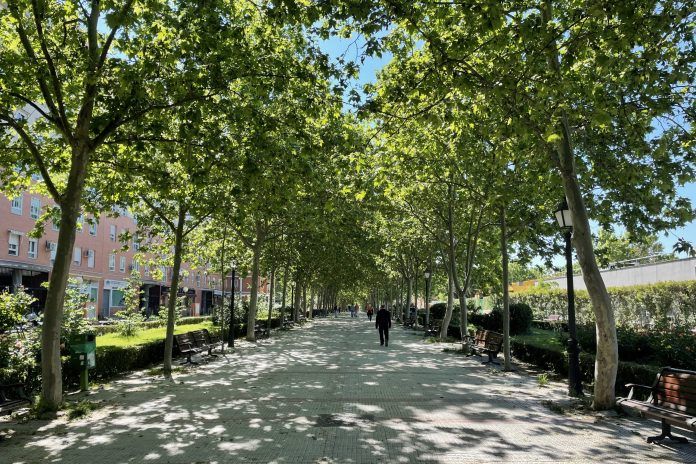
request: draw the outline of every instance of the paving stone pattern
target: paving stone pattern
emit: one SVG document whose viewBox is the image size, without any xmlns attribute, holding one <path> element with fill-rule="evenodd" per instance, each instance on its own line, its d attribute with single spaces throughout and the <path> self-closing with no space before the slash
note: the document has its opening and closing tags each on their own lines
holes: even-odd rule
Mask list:
<svg viewBox="0 0 696 464">
<path fill-rule="evenodd" d="M 564 384 L 552 382 L 547 388 L 539 388 L 535 377 L 524 373 L 507 373 L 481 364 L 481 360 L 442 351 L 442 345 L 428 344 L 415 331 L 393 328 L 389 348 L 379 346 L 377 330 L 363 317 L 356 319 L 345 318 L 316 320 L 311 325 L 278 334 L 257 344 L 242 343 L 235 353 L 176 374 L 174 384 L 141 371 L 88 396 L 91 401 L 102 400 L 107 405 L 81 420 L 31 421 L 25 424 L 0 423 L 0 429 L 11 429 L 14 435 L 0 443 L 0 463 L 326 463 L 351 463 L 579 462 L 696 462 L 695 434 L 683 433 L 692 440 L 689 444 L 648 445 L 644 437 L 659 433 L 658 422 L 596 414 L 565 414 L 551 411 L 543 402 L 566 401 Z"/>
</svg>

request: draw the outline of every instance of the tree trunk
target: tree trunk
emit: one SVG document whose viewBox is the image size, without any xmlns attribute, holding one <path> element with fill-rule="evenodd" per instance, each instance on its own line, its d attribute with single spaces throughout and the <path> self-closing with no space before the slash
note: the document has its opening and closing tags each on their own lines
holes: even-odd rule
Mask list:
<svg viewBox="0 0 696 464">
<path fill-rule="evenodd" d="M 285 311 L 287 287 L 287 268 L 286 266 L 283 270 L 283 281 L 282 294 L 281 317 L 281 327 L 282 329 L 282 324 L 285 320 Z"/>
<path fill-rule="evenodd" d="M 310 319 L 313 319 L 314 311 L 314 301 L 315 297 L 316 289 L 313 285 L 311 288 L 310 300 L 309 307 L 309 311 Z"/>
<path fill-rule="evenodd" d="M 170 298 L 168 306 L 167 323 L 165 342 L 164 361 L 163 373 L 165 378 L 171 380 L 172 376 L 172 361 L 173 339 L 175 323 L 175 314 L 177 302 L 178 284 L 182 257 L 183 243 L 183 232 L 186 216 L 186 210 L 180 203 L 179 208 L 178 221 L 176 225 L 175 235 L 174 256 L 174 260 L 172 272 L 172 280 L 170 290 Z"/>
<path fill-rule="evenodd" d="M 406 303 L 403 308 L 403 317 L 402 321 L 405 322 L 409 320 L 410 314 L 410 308 L 412 296 L 412 279 L 406 276 Z"/>
<path fill-rule="evenodd" d="M 307 317 L 307 286 L 303 284 L 302 291 L 302 306 L 303 316 Z"/>
<path fill-rule="evenodd" d="M 593 408 L 599 410 L 614 408 L 616 375 L 619 361 L 615 318 L 610 298 L 595 259 L 588 217 L 578 180 L 572 141 L 572 133 L 565 111 L 562 111 L 559 129 L 562 137 L 555 144 L 557 156 L 557 165 L 563 181 L 563 185 L 573 222 L 573 242 L 596 320 L 596 337 L 597 341 L 595 371 L 594 399 Z M 548 64 L 558 79 L 562 80 L 561 67 L 555 39 L 546 46 Z M 547 0 L 542 8 L 542 19 L 548 24 L 553 18 L 553 11 L 551 2 Z"/>
<path fill-rule="evenodd" d="M 42 382 L 41 402 L 43 407 L 54 411 L 60 408 L 62 401 L 62 375 L 60 351 L 60 342 L 64 300 L 72 257 L 83 187 L 84 175 L 80 177 L 77 181 L 73 181 L 73 169 L 70 178 L 71 182 L 65 194 L 65 198 L 61 205 L 60 226 L 55 259 L 51 273 L 43 317 L 43 324 L 41 334 L 41 360 Z"/>
<path fill-rule="evenodd" d="M 415 314 L 415 318 L 414 327 L 417 327 L 418 317 L 418 282 L 419 278 L 418 273 L 418 269 L 416 269 L 414 275 L 414 302 L 416 310 Z"/>
<path fill-rule="evenodd" d="M 221 267 L 220 271 L 221 279 L 221 304 L 219 308 L 215 308 L 220 325 L 221 337 L 222 340 L 227 340 L 228 338 L 226 330 L 225 318 L 225 290 L 226 286 L 225 269 L 225 255 L 226 247 L 227 227 L 225 226 L 223 230 L 223 235 L 221 251 Z M 224 344 L 223 342 L 222 347 L 224 354 Z M 215 313 L 213 317 L 215 320 Z"/>
<path fill-rule="evenodd" d="M 270 284 L 269 294 L 268 313 L 267 326 L 268 324 L 269 337 L 272 327 L 272 313 L 274 304 L 275 282 L 275 269 L 272 269 L 271 273 Z"/>
<path fill-rule="evenodd" d="M 453 306 L 454 300 L 454 288 L 452 276 L 452 272 L 451 269 L 448 273 L 448 291 L 447 308 L 443 319 L 442 324 L 440 335 L 440 339 L 443 340 L 447 337 L 448 328 L 452 317 Z"/>
<path fill-rule="evenodd" d="M 295 322 L 299 322 L 299 318 L 301 299 L 302 298 L 301 291 L 301 285 L 299 281 L 299 277 L 298 276 L 295 285 L 295 291 L 294 312 L 293 316 Z"/>
<path fill-rule="evenodd" d="M 258 235 L 253 250 L 252 275 L 252 281 L 249 306 L 249 311 L 247 319 L 247 331 L 246 340 L 251 341 L 255 341 L 255 324 L 257 311 L 258 295 L 259 265 L 261 250 L 261 242 Z"/>
<path fill-rule="evenodd" d="M 510 346 L 510 321 L 509 298 L 508 256 L 507 233 L 506 214 L 504 205 L 500 210 L 501 218 L 501 243 L 502 265 L 503 303 L 503 316 L 504 354 L 504 370 L 508 371 L 512 370 Z"/>
</svg>

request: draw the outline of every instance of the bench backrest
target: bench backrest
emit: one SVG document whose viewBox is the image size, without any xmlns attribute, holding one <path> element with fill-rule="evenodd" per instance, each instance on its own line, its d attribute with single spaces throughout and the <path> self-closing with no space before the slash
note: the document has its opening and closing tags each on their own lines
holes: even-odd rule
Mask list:
<svg viewBox="0 0 696 464">
<path fill-rule="evenodd" d="M 662 407 L 682 412 L 691 415 L 696 416 L 696 371 L 692 371 L 668 368 L 664 368 L 659 374 L 653 389 L 653 404 Z"/>
<path fill-rule="evenodd" d="M 206 335 L 205 334 L 202 330 L 198 330 L 190 332 L 189 333 L 189 334 L 197 347 L 203 347 L 207 345 L 208 344 Z"/>
<path fill-rule="evenodd" d="M 557 314 L 551 314 L 553 315 L 549 315 L 546 320 L 549 321 L 559 321 L 561 318 L 561 316 Z"/>
<path fill-rule="evenodd" d="M 501 334 L 493 331 L 478 329 L 475 335 L 475 345 L 481 347 L 494 350 L 499 350 L 502 345 L 503 340 L 504 336 Z"/>
<path fill-rule="evenodd" d="M 182 334 L 176 334 L 174 335 L 174 339 L 178 346 L 180 347 L 186 345 L 195 346 L 195 342 L 192 338 L 190 334 L 191 333 L 186 333 Z"/>
<path fill-rule="evenodd" d="M 213 344 L 221 342 L 219 336 L 211 334 L 207 329 L 201 329 L 204 334 L 208 343 L 209 344 Z"/>
</svg>

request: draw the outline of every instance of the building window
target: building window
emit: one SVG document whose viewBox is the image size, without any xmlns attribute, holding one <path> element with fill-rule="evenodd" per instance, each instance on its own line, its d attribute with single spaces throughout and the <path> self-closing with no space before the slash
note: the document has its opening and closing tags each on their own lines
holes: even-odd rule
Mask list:
<svg viewBox="0 0 696 464">
<path fill-rule="evenodd" d="M 56 242 L 49 242 L 50 258 L 50 259 L 52 263 L 54 262 L 56 258 L 57 244 Z"/>
<path fill-rule="evenodd" d="M 137 234 L 135 234 L 133 238 L 133 246 L 134 250 L 138 251 L 140 249 L 140 245 L 139 238 Z"/>
<path fill-rule="evenodd" d="M 111 307 L 123 307 L 124 305 L 124 293 L 122 290 L 112 289 L 111 292 Z"/>
<path fill-rule="evenodd" d="M 144 269 L 144 272 L 145 276 L 150 276 L 150 268 L 147 264 Z"/>
<path fill-rule="evenodd" d="M 94 236 L 98 235 L 97 234 L 97 224 L 95 219 L 93 219 L 89 221 L 89 235 Z"/>
<path fill-rule="evenodd" d="M 30 209 L 30 217 L 33 219 L 38 219 L 40 214 L 41 204 L 40 199 L 35 197 L 34 196 L 31 200 Z"/>
<path fill-rule="evenodd" d="M 38 248 L 38 240 L 36 239 L 29 239 L 28 244 L 28 257 L 32 259 L 36 259 L 37 258 Z"/>
<path fill-rule="evenodd" d="M 113 254 L 109 254 L 108 263 L 108 269 L 111 271 L 115 271 L 115 255 Z"/>
<path fill-rule="evenodd" d="M 11 211 L 13 214 L 22 215 L 23 203 L 23 197 L 20 195 L 19 197 L 12 199 L 11 204 Z"/>
<path fill-rule="evenodd" d="M 59 231 L 59 220 L 55 219 L 53 220 L 52 221 L 52 230 L 57 231 Z"/>
<path fill-rule="evenodd" d="M 110 225 L 110 240 L 112 241 L 116 241 L 116 226 L 114 225 Z"/>
<path fill-rule="evenodd" d="M 84 216 L 81 214 L 78 218 L 76 222 L 76 229 L 78 232 L 82 232 L 83 230 L 84 220 Z"/>
<path fill-rule="evenodd" d="M 8 249 L 8 254 L 11 256 L 19 256 L 19 251 L 20 235 L 13 232 L 9 232 Z"/>
<path fill-rule="evenodd" d="M 140 270 L 139 263 L 135 260 L 132 261 L 131 269 L 137 272 L 141 271 Z"/>
<path fill-rule="evenodd" d="M 122 256 L 121 258 L 120 256 L 119 268 L 120 272 L 125 272 L 126 264 L 126 258 Z"/>
<path fill-rule="evenodd" d="M 81 255 L 82 251 L 80 247 L 74 247 L 73 252 L 73 261 L 75 265 L 80 265 L 82 256 Z"/>
<path fill-rule="evenodd" d="M 90 268 L 94 268 L 95 256 L 95 251 L 91 249 L 87 251 L 87 257 L 88 261 L 87 262 L 87 266 Z"/>
<path fill-rule="evenodd" d="M 196 276 L 196 287 L 199 288 L 201 287 L 201 276 L 199 272 Z"/>
</svg>

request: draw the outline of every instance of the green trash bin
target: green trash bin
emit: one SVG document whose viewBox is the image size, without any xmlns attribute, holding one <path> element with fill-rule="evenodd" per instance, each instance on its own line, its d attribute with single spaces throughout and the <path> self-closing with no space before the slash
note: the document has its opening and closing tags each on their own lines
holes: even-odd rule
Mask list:
<svg viewBox="0 0 696 464">
<path fill-rule="evenodd" d="M 88 370 L 96 367 L 96 334 L 87 332 L 89 333 L 77 334 L 68 338 L 68 346 L 72 361 L 80 366 L 80 386 L 83 391 L 88 389 Z"/>
</svg>

